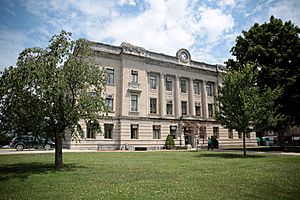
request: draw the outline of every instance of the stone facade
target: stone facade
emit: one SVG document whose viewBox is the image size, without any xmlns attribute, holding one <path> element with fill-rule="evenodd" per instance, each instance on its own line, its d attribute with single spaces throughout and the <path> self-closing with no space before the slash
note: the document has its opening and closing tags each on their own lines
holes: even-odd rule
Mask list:
<svg viewBox="0 0 300 200">
<path fill-rule="evenodd" d="M 78 141 L 67 140 L 66 146 L 74 149 L 133 149 L 136 147 L 146 147 L 149 149 L 160 149 L 164 147 L 165 141 L 168 134 L 174 135 L 175 145 L 206 146 L 207 138 L 213 135 L 217 136 L 221 146 L 234 145 L 242 145 L 242 138 L 234 131 L 230 131 L 215 122 L 214 115 L 214 95 L 217 91 L 217 87 L 220 83 L 220 75 L 225 72 L 223 66 L 217 65 L 212 65 L 191 60 L 190 53 L 185 49 L 181 49 L 177 52 L 176 57 L 148 51 L 141 47 L 134 46 L 127 43 L 123 43 L 119 46 L 115 46 L 98 43 L 93 43 L 93 48 L 96 53 L 96 61 L 99 66 L 105 68 L 108 74 L 107 84 L 105 93 L 106 103 L 111 109 L 107 117 L 103 117 L 100 121 L 102 132 L 101 134 L 94 134 L 91 127 L 82 121 L 82 126 L 85 131 L 85 138 Z M 246 140 L 247 145 L 256 145 L 256 140 L 255 133 L 251 133 Z"/>
</svg>

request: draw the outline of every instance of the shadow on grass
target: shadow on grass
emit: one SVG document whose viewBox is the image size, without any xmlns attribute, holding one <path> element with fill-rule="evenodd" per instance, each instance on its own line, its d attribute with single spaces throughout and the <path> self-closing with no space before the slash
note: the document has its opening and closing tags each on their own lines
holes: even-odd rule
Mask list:
<svg viewBox="0 0 300 200">
<path fill-rule="evenodd" d="M 54 165 L 49 163 L 43 163 L 33 162 L 31 163 L 19 163 L 7 165 L 3 164 L 5 165 L 0 166 L 0 181 L 6 181 L 10 179 L 15 179 L 17 178 L 23 180 L 27 179 L 30 176 L 34 174 L 44 174 L 60 172 L 69 171 L 74 171 L 77 169 L 81 168 L 85 168 L 85 167 L 72 164 L 64 164 L 64 167 L 61 169 L 55 169 Z"/>
<path fill-rule="evenodd" d="M 196 156 L 197 157 L 205 157 L 218 158 L 233 159 L 240 158 L 244 158 L 243 154 L 227 153 L 203 153 Z M 249 158 L 263 158 L 266 156 L 262 155 L 246 155 L 246 159 Z"/>
</svg>

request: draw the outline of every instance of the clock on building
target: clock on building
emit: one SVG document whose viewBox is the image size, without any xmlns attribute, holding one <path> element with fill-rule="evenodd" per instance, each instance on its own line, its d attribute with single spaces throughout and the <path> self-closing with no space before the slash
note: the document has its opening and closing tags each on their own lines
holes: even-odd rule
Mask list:
<svg viewBox="0 0 300 200">
<path fill-rule="evenodd" d="M 190 60 L 190 53 L 185 49 L 180 49 L 177 53 L 176 55 L 178 58 L 180 62 L 184 63 L 188 63 Z"/>
</svg>

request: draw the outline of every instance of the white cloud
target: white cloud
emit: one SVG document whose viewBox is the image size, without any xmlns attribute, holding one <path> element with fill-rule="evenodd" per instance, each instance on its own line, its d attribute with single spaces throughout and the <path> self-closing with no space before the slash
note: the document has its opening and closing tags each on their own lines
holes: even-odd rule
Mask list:
<svg viewBox="0 0 300 200">
<path fill-rule="evenodd" d="M 118 4 L 122 6 L 123 5 L 127 5 L 125 4 L 132 6 L 136 5 L 136 4 L 135 0 L 118 0 Z"/>
<path fill-rule="evenodd" d="M 269 8 L 269 16 L 273 14 L 276 18 L 280 18 L 285 21 L 290 20 L 297 25 L 300 26 L 300 1 L 298 0 L 283 0 L 276 2 L 274 5 Z"/>
<path fill-rule="evenodd" d="M 235 7 L 236 3 L 235 0 L 219 0 L 217 1 L 219 6 L 223 8 L 224 7 L 228 6 L 229 7 Z"/>
<path fill-rule="evenodd" d="M 111 42 L 115 45 L 119 45 L 123 42 L 128 42 L 134 45 L 141 46 L 151 51 L 160 52 L 174 56 L 179 48 L 186 48 L 190 50 L 192 54 L 192 58 L 203 62 L 216 63 L 223 63 L 223 59 L 214 57 L 216 53 L 214 48 L 226 40 L 226 36 L 231 34 L 235 25 L 235 21 L 231 14 L 222 8 L 214 7 L 216 8 L 208 7 L 199 1 L 181 0 L 175 3 L 171 0 L 146 0 L 142 5 L 139 1 L 133 0 L 119 0 L 115 1 L 107 0 L 98 1 L 92 0 L 64 0 L 66 1 L 54 0 L 49 2 L 34 0 L 29 0 L 24 2 L 28 11 L 38 17 L 42 23 L 38 26 L 32 27 L 29 31 L 31 35 L 39 35 L 37 38 L 33 39 L 35 43 L 44 42 L 42 46 L 46 46 L 48 41 L 53 34 L 57 34 L 62 29 L 72 32 L 75 38 L 82 37 L 98 42 Z M 219 3 L 220 5 L 227 6 L 234 6 L 234 0 L 226 0 Z M 133 13 L 123 10 L 123 5 L 128 9 L 136 9 Z"/>
<path fill-rule="evenodd" d="M 143 12 L 136 16 L 131 16 L 117 17 L 108 22 L 103 31 L 99 32 L 96 39 L 103 41 L 108 39 L 113 40 L 115 45 L 119 45 L 124 41 L 132 43 L 132 44 L 142 46 L 150 50 L 161 52 L 172 55 L 175 55 L 176 51 L 182 47 L 192 49 L 198 45 L 205 45 L 205 50 L 197 48 L 202 55 L 203 51 L 207 52 L 207 49 L 211 49 L 222 41 L 224 35 L 231 32 L 235 23 L 233 17 L 229 14 L 225 14 L 222 10 L 205 7 L 202 7 L 198 10 L 190 6 L 187 1 L 179 1 L 177 5 L 170 1 L 159 1 L 149 1 L 149 8 Z M 198 53 L 192 58 L 198 59 Z M 91 28 L 92 32 L 95 33 L 95 28 Z M 202 57 L 206 62 L 206 57 Z"/>
</svg>

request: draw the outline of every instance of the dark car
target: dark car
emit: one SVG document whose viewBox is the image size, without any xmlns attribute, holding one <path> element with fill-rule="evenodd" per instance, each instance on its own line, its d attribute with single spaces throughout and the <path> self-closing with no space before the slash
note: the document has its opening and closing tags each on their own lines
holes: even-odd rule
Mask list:
<svg viewBox="0 0 300 200">
<path fill-rule="evenodd" d="M 55 143 L 52 140 L 48 139 L 43 139 L 45 138 L 23 135 L 25 136 L 20 136 L 16 137 L 11 140 L 10 145 L 11 148 L 15 148 L 17 151 L 21 151 L 25 148 L 30 149 L 30 148 L 34 148 L 36 149 L 41 148 L 45 150 L 50 150 L 50 149 L 55 147 Z"/>
</svg>

